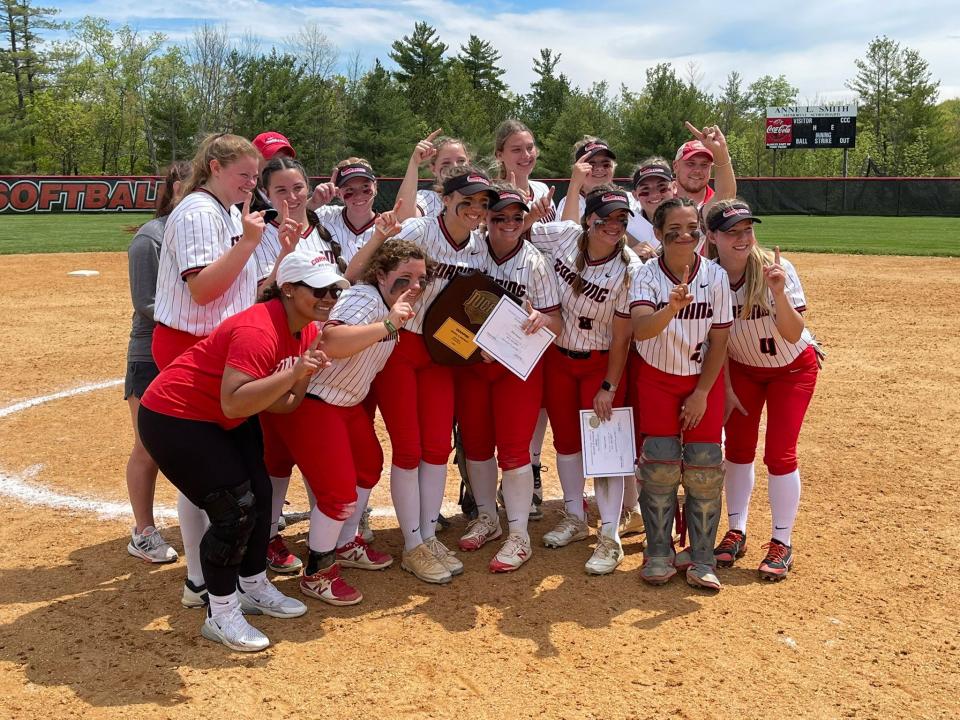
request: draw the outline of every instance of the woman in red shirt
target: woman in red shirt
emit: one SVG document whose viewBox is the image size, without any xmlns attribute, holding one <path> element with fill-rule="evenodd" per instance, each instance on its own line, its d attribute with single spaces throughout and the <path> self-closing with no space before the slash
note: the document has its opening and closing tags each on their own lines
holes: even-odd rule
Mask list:
<svg viewBox="0 0 960 720">
<path fill-rule="evenodd" d="M 276 274 L 280 294 L 228 318 L 207 337 L 186 350 L 160 373 L 142 397 L 138 424 L 142 441 L 166 477 L 192 502 L 207 512 L 211 524 L 200 543 L 200 560 L 209 593 L 208 616 L 202 628 L 203 636 L 238 651 L 258 651 L 270 645 L 267 637 L 247 623 L 243 614 L 265 614 L 283 618 L 304 615 L 307 606 L 280 593 L 266 578 L 266 549 L 269 538 L 272 489 L 254 431 L 246 419 L 262 411 L 289 412 L 298 406 L 313 372 L 327 364 L 325 355 L 317 349 L 319 335 L 314 321 L 320 317 L 321 304 L 329 286 L 343 287 L 346 283 L 326 259 L 297 251 L 283 259 Z"/>
</svg>

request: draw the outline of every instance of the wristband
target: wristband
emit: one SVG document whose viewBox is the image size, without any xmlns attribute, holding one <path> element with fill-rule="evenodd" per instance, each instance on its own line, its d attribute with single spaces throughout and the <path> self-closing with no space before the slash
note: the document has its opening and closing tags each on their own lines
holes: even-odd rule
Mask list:
<svg viewBox="0 0 960 720">
<path fill-rule="evenodd" d="M 383 322 L 388 332 L 388 339 L 394 340 L 397 339 L 398 334 L 398 330 L 394 324 L 387 317 Z"/>
<path fill-rule="evenodd" d="M 732 159 L 729 159 L 726 163 L 720 164 L 714 164 L 714 168 L 722 168 L 728 166 L 732 164 Z"/>
</svg>

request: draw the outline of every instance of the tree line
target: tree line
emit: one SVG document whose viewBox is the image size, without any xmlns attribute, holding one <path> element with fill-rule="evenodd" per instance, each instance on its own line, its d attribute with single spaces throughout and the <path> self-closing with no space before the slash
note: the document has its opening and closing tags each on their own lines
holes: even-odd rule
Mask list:
<svg viewBox="0 0 960 720">
<path fill-rule="evenodd" d="M 479 158 L 492 157 L 494 128 L 506 117 L 518 117 L 532 129 L 542 151 L 535 176 L 560 177 L 568 175 L 572 144 L 586 134 L 601 136 L 617 149 L 622 169 L 653 153 L 669 157 L 688 136 L 682 121 L 722 126 L 739 175 L 832 176 L 840 175 L 842 150 L 772 151 L 765 149 L 765 107 L 798 104 L 798 91 L 784 75 L 766 75 L 748 84 L 739 71 L 731 71 L 719 91 L 709 93 L 695 64 L 679 70 L 666 62 L 647 69 L 641 88 L 612 88 L 603 79 L 581 89 L 563 73 L 563 54 L 543 47 L 532 60 L 536 78 L 525 95 L 506 86 L 500 55 L 492 43 L 473 35 L 459 48 L 448 47 L 429 24 L 417 21 L 411 33 L 393 42 L 389 55 L 397 69 L 388 69 L 378 60 L 366 68 L 358 56 L 345 59 L 318 23 L 308 23 L 278 46 L 264 48 L 252 34 L 232 43 L 224 26 L 200 24 L 186 43 L 170 44 L 162 33 L 143 34 L 92 15 L 70 25 L 56 21 L 57 9 L 34 6 L 30 0 L 2 0 L 0 79 L 0 174 L 157 174 L 169 161 L 191 157 L 199 137 L 208 132 L 232 132 L 248 137 L 269 129 L 287 134 L 309 171 L 325 175 L 335 162 L 351 154 L 367 158 L 381 175 L 402 175 L 413 144 L 435 128 L 465 140 Z M 938 102 L 939 81 L 933 79 L 927 63 L 916 51 L 886 37 L 877 37 L 857 61 L 847 86 L 859 105 L 856 148 L 849 152 L 850 175 L 960 175 L 960 98 Z"/>
</svg>

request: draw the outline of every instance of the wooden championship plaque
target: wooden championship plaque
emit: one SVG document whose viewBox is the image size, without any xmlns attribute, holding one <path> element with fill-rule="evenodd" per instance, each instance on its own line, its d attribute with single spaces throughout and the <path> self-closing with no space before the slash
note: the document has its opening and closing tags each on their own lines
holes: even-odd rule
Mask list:
<svg viewBox="0 0 960 720">
<path fill-rule="evenodd" d="M 482 361 L 479 349 L 473 341 L 476 333 L 502 296 L 509 293 L 481 270 L 455 276 L 438 295 L 425 313 L 422 334 L 428 352 L 433 360 L 439 364 L 452 366 L 473 364 Z"/>
</svg>

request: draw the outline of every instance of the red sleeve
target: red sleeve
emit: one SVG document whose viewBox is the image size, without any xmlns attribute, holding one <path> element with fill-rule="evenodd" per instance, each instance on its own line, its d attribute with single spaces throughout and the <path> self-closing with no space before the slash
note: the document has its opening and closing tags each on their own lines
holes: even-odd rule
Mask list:
<svg viewBox="0 0 960 720">
<path fill-rule="evenodd" d="M 263 327 L 256 327 L 248 325 L 242 325 L 234 328 L 230 334 L 226 361 L 226 365 L 246 374 L 255 379 L 260 379 L 271 375 L 274 371 L 278 362 L 279 351 L 276 334 Z"/>
</svg>

